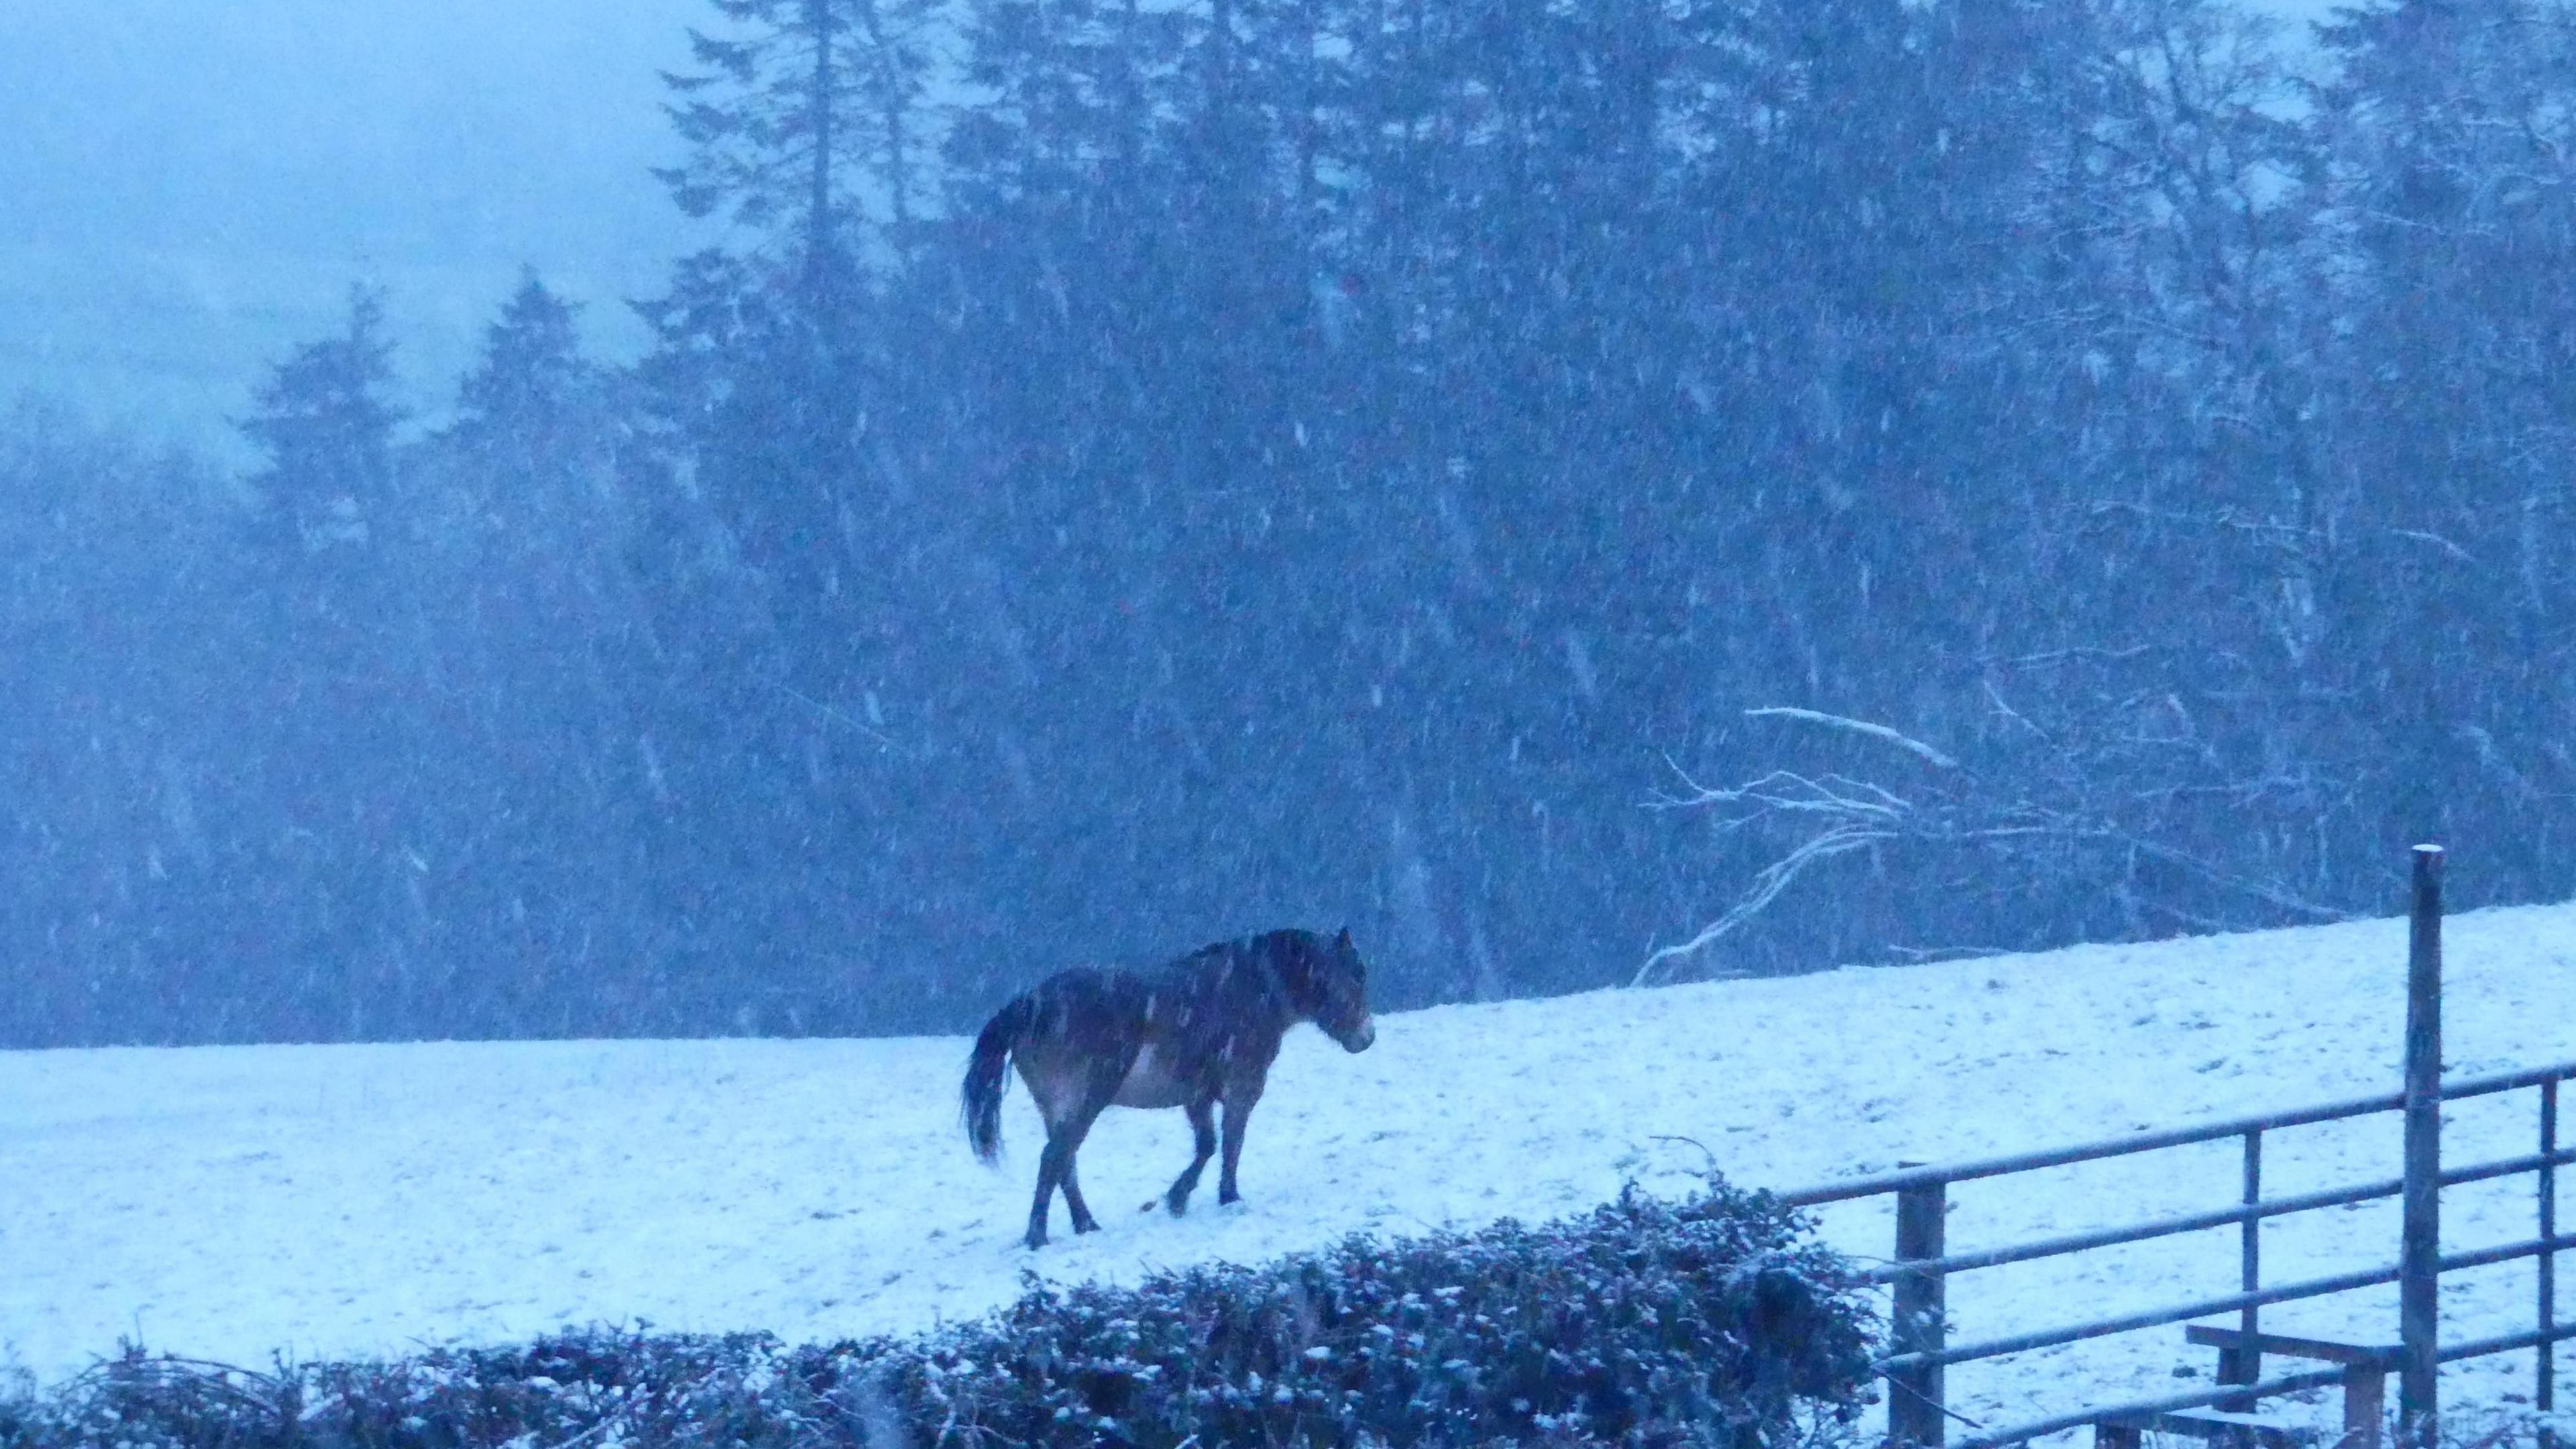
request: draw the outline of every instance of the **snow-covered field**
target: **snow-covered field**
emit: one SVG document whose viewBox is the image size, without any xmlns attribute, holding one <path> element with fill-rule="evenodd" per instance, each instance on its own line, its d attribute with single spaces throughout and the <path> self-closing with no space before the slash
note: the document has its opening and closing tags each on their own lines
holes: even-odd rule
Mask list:
<svg viewBox="0 0 2576 1449">
<path fill-rule="evenodd" d="M 1659 1191 L 1684 1191 L 1705 1143 L 1739 1184 L 1786 1187 L 1925 1160 L 1981 1155 L 2388 1090 L 2398 1083 L 2405 923 L 2387 922 L 1416 1012 L 1382 1017 L 1376 1049 L 1351 1058 L 1310 1030 L 1293 1035 L 1250 1135 L 1243 1206 L 1176 1219 L 1137 1210 L 1187 1158 L 1180 1114 L 1113 1111 L 1084 1150 L 1084 1185 L 1106 1228 L 1030 1254 L 1017 1245 L 1035 1165 L 1036 1119 L 1015 1085 L 1006 1110 L 1007 1170 L 978 1168 L 956 1124 L 963 1040 L 610 1042 L 0 1053 L 0 1358 L 53 1382 L 130 1337 L 152 1348 L 233 1361 L 399 1353 L 428 1342 L 516 1340 L 562 1324 L 645 1321 L 672 1330 L 770 1329 L 795 1340 L 904 1329 L 982 1312 L 1013 1295 L 1020 1272 L 1124 1278 L 1156 1265 L 1279 1254 L 1348 1233 L 1555 1216 L 1606 1200 L 1630 1176 Z M 2476 912 L 2448 923 L 2447 1057 L 2454 1075 L 2576 1059 L 2576 907 Z M 2224 1230 L 1953 1279 L 1954 1333 L 1975 1338 L 2231 1290 L 2237 1239 Z M 2233 1201 L 2240 1169 L 2232 1141 L 1956 1188 L 1952 1250 Z M 2209 1368 L 2176 1327 L 1951 1371 L 1953 1406 L 1986 1424 L 2176 1387 L 2177 1370 Z M 2269 1134 L 2265 1185 L 2276 1194 L 2397 1174 L 2398 1123 L 2386 1116 Z M 2264 1233 L 2264 1272 L 2274 1282 L 2394 1259 L 2392 1202 L 2276 1220 Z M 2530 1323 L 2532 1265 L 2523 1261 L 2446 1280 L 2446 1334 L 2506 1332 Z M 2536 1110 L 2527 1092 L 2456 1104 L 2444 1146 L 2454 1164 L 2532 1151 Z M 2532 1235 L 2529 1178 L 2448 1193 L 2444 1238 L 2458 1248 Z M 2394 1289 L 2269 1309 L 2275 1331 L 2382 1339 L 2394 1332 Z M 2448 1369 L 2446 1403 L 2507 1403 L 2530 1387 L 2528 1354 Z M 1827 1209 L 1823 1231 L 1853 1254 L 1884 1256 L 1892 1238 L 1885 1201 Z"/>
</svg>

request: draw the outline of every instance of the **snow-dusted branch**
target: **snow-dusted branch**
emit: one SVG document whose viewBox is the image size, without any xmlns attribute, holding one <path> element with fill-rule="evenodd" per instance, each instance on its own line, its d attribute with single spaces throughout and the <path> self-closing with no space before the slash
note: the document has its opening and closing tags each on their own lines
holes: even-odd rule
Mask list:
<svg viewBox="0 0 2576 1449">
<path fill-rule="evenodd" d="M 1837 823 L 1812 836 L 1759 872 L 1745 894 L 1718 920 L 1705 927 L 1686 942 L 1657 949 L 1643 963 L 1630 985 L 1653 985 L 1669 963 L 1690 959 L 1749 921 L 1816 862 L 1897 837 L 1896 830 Z"/>
<path fill-rule="evenodd" d="M 1780 769 L 1733 788 L 1715 788 L 1702 785 L 1674 766 L 1690 791 L 1684 795 L 1659 795 L 1647 803 L 1654 808 L 1740 807 L 1719 822 L 1722 829 L 1738 828 L 1773 813 L 1877 816 L 1891 821 L 1911 807 L 1904 799 L 1873 783 L 1853 780 L 1837 774 L 1813 778 Z"/>
<path fill-rule="evenodd" d="M 1799 816 L 1810 828 L 1802 840 L 1764 867 L 1730 909 L 1687 941 L 1652 951 L 1631 982 L 1638 987 L 1651 984 L 1677 963 L 1695 957 L 1755 917 L 1809 869 L 1822 861 L 1904 836 L 1914 829 L 1915 807 L 1909 800 L 1874 782 L 1833 774 L 1813 777 L 1778 768 L 1732 788 L 1703 786 L 1675 766 L 1690 793 L 1659 798 L 1654 804 L 1667 808 L 1716 806 L 1727 811 L 1717 823 L 1721 830 L 1737 830 L 1771 816 Z M 1782 718 L 1826 726 L 1888 743 L 1941 770 L 1959 771 L 1958 762 L 1940 749 L 1881 724 L 1802 708 L 1776 706 L 1746 710 L 1747 717 Z"/>
<path fill-rule="evenodd" d="M 2139 853 L 2179 867 L 2213 883 L 2253 897 L 2284 911 L 2322 922 L 2336 922 L 2357 919 L 2353 913 L 2309 901 L 2276 885 L 2222 869 L 2200 857 L 2132 837 L 2125 842 Z"/>
<path fill-rule="evenodd" d="M 1856 732 L 1891 743 L 1942 769 L 1959 769 L 1958 762 L 1946 754 L 1923 742 L 1883 725 L 1802 708 L 1774 706 L 1745 710 L 1747 717 L 1787 718 Z"/>
<path fill-rule="evenodd" d="M 1637 987 L 1665 981 L 1750 923 L 1811 870 L 1834 857 L 1885 845 L 1929 848 L 1962 856 L 1968 886 L 2066 871 L 2073 861 L 2091 859 L 2104 873 L 2102 890 L 2131 907 L 2195 920 L 2184 908 L 2209 894 L 2260 904 L 2263 915 L 2332 921 L 2344 913 L 2305 898 L 2286 883 L 2226 868 L 2161 838 L 2177 801 L 2193 796 L 2223 799 L 2284 786 L 2275 769 L 2235 774 L 2209 747 L 2170 690 L 2110 695 L 2088 714 L 2034 720 L 2011 704 L 1991 679 L 1983 692 L 2000 728 L 1990 738 L 2009 754 L 1987 771 L 1971 771 L 1950 753 L 1907 733 L 1870 721 L 1782 705 L 1745 711 L 1749 717 L 1787 719 L 1890 744 L 1940 773 L 1908 776 L 1905 794 L 1866 777 L 1774 767 L 1736 784 L 1714 788 L 1672 765 L 1684 788 L 1652 799 L 1653 807 L 1707 810 L 1720 834 L 1770 826 L 1784 842 L 1721 915 L 1684 941 L 1652 950 L 1631 979 Z M 2159 868 L 2142 881 L 2140 861 Z"/>
</svg>

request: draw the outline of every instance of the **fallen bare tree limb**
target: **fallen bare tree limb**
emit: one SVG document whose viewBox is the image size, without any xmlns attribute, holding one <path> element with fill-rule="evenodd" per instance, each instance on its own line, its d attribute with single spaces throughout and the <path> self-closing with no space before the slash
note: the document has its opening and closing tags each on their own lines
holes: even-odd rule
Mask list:
<svg viewBox="0 0 2576 1449">
<path fill-rule="evenodd" d="M 1869 721 L 1793 707 L 1752 708 L 1746 715 L 1814 724 L 1887 744 L 1945 772 L 1907 795 L 1867 778 L 1775 768 L 1733 786 L 1705 786 L 1668 760 L 1685 789 L 1649 800 L 1653 808 L 1716 810 L 1715 829 L 1723 835 L 1768 824 L 1789 827 L 1788 842 L 1759 869 L 1725 912 L 1682 942 L 1651 950 L 1630 981 L 1640 987 L 1676 979 L 1679 970 L 1752 922 L 1813 868 L 1834 858 L 1882 846 L 1901 845 L 1982 852 L 1990 867 L 2028 876 L 2059 868 L 2079 850 L 2122 860 L 2108 889 L 2132 890 L 2139 859 L 2152 860 L 2225 895 L 2259 903 L 2274 913 L 2316 921 L 2347 919 L 2349 914 L 2309 900 L 2279 881 L 2257 878 L 2160 841 L 2134 818 L 2158 797 L 2135 789 L 2134 774 L 2207 766 L 2199 751 L 2172 749 L 2186 742 L 2133 727 L 2107 737 L 2081 727 L 2042 728 L 2010 707 L 1989 683 L 1985 694 L 2024 752 L 2013 768 L 1985 776 L 1967 769 L 1953 755 L 1910 734 Z M 2153 898 L 2144 908 L 2178 915 L 2180 904 Z M 2093 741 L 2081 747 L 2060 743 L 2069 738 Z M 2165 781 L 2167 796 L 2185 782 Z"/>
</svg>

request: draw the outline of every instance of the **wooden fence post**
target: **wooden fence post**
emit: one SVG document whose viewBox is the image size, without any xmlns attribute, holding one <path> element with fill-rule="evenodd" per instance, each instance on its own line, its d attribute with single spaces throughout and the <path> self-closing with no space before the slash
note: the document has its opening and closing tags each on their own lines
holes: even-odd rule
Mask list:
<svg viewBox="0 0 2576 1449">
<path fill-rule="evenodd" d="M 2400 1265 L 2400 1387 L 2399 1442 L 2403 1449 L 2434 1449 L 2437 1432 L 2441 1019 L 2441 901 L 2442 847 L 2428 844 L 2414 847 L 2405 1062 L 2403 1214 Z"/>
<path fill-rule="evenodd" d="M 1940 1449 L 1945 1437 L 1944 1365 L 1897 1369 L 1888 1374 L 1889 1439 L 1893 1445 Z M 1905 1272 L 1894 1278 L 1890 1337 L 1892 1353 L 1939 1352 L 1945 1344 L 1945 1277 L 1939 1273 Z M 1895 1257 L 1899 1264 L 1944 1256 L 1946 1183 L 1935 1182 L 1924 1186 L 1899 1189 L 1897 1196 Z"/>
</svg>

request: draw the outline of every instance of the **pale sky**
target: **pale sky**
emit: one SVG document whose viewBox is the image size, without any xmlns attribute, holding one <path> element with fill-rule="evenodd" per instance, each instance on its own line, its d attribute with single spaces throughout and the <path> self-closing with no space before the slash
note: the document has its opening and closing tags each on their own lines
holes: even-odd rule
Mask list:
<svg viewBox="0 0 2576 1449">
<path fill-rule="evenodd" d="M 642 340 L 619 298 L 653 292 L 690 238 L 648 168 L 674 159 L 655 70 L 688 67 L 685 27 L 713 14 L 701 0 L 259 0 L 86 0 L 78 5 L 0 4 L 0 282 L 0 398 L 31 386 L 97 412 L 196 437 L 241 407 L 266 362 L 334 325 L 352 280 L 386 284 L 404 379 L 418 408 L 438 405 L 525 261 L 589 306 L 584 322 L 595 346 L 628 352 Z"/>
</svg>

